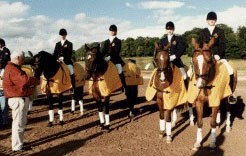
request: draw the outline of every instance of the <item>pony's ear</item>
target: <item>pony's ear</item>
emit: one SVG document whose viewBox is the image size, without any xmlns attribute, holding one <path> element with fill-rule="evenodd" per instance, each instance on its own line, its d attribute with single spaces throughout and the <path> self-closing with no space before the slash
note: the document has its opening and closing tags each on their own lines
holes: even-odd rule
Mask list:
<svg viewBox="0 0 246 156">
<path fill-rule="evenodd" d="M 100 44 L 98 42 L 97 49 L 99 52 L 100 50 Z"/>
<path fill-rule="evenodd" d="M 192 37 L 191 40 L 191 44 L 193 45 L 194 49 L 198 49 L 199 47 L 199 45 L 194 37 Z"/>
<path fill-rule="evenodd" d="M 216 39 L 218 37 L 216 33 L 210 40 L 207 45 L 209 49 L 214 43 L 215 41 L 215 37 Z"/>
<path fill-rule="evenodd" d="M 89 51 L 90 49 L 87 45 L 86 43 L 85 46 L 86 51 Z"/>
<path fill-rule="evenodd" d="M 33 53 L 30 51 L 28 51 L 29 56 L 32 58 L 33 58 Z"/>
</svg>

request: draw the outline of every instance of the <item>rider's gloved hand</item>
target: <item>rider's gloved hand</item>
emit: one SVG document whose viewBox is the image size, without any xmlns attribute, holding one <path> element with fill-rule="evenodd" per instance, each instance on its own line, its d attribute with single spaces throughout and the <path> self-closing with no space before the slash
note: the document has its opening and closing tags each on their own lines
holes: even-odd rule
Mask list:
<svg viewBox="0 0 246 156">
<path fill-rule="evenodd" d="M 176 55 L 171 55 L 170 57 L 170 61 L 172 61 L 176 59 Z"/>
<path fill-rule="evenodd" d="M 59 57 L 58 60 L 59 62 L 63 62 L 64 61 L 64 57 Z"/>
<path fill-rule="evenodd" d="M 218 60 L 216 61 L 220 60 L 220 56 L 218 55 L 214 55 L 215 60 Z"/>
<path fill-rule="evenodd" d="M 103 59 L 108 62 L 111 58 L 112 57 L 108 56 Z"/>
</svg>

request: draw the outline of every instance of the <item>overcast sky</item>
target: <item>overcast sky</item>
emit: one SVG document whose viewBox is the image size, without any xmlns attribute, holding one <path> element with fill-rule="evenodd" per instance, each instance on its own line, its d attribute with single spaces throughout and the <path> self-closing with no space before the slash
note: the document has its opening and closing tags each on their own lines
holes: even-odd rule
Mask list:
<svg viewBox="0 0 246 156">
<path fill-rule="evenodd" d="M 66 28 L 68 32 L 68 40 L 73 41 L 75 51 L 84 43 L 99 42 L 108 38 L 108 27 L 112 24 L 116 24 L 118 28 L 118 37 L 122 39 L 129 37 L 135 38 L 139 36 L 160 37 L 165 33 L 165 23 L 172 20 L 175 24 L 175 33 L 181 34 L 195 27 L 203 28 L 207 26 L 206 21 L 206 16 L 209 11 L 215 11 L 218 16 L 218 23 L 228 24 L 235 32 L 239 26 L 246 26 L 246 1 L 242 0 L 188 0 L 166 1 L 120 0 L 23 0 L 21 1 L 10 0 L 6 1 L 0 1 L 0 38 L 4 39 L 10 51 L 19 50 L 25 51 L 30 50 L 36 53 L 43 50 L 53 53 L 55 43 L 59 41 L 59 37 L 58 33 L 60 28 Z"/>
</svg>

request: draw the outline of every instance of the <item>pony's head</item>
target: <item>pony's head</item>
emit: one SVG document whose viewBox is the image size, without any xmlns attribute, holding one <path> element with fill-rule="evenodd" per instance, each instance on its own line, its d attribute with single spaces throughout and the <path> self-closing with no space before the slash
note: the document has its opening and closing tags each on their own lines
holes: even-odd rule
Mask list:
<svg viewBox="0 0 246 156">
<path fill-rule="evenodd" d="M 91 77 L 95 78 L 100 76 L 104 74 L 107 68 L 107 62 L 104 60 L 102 55 L 100 51 L 100 44 L 91 48 L 89 47 L 85 44 L 86 53 L 85 60 L 85 69 L 86 73 L 85 75 L 85 79 L 90 79 Z"/>
<path fill-rule="evenodd" d="M 155 60 L 157 67 L 157 74 L 159 79 L 158 80 L 163 89 L 169 86 L 172 82 L 173 76 L 172 71 L 172 67 L 171 69 L 170 63 L 168 49 L 171 45 L 169 43 L 167 46 L 163 47 L 161 46 L 157 43 L 155 43 L 155 48 L 156 52 L 154 60 Z"/>
<path fill-rule="evenodd" d="M 34 74 L 36 78 L 40 78 L 41 74 L 44 74 L 45 78 L 49 79 L 50 78 L 55 75 L 59 68 L 59 64 L 55 59 L 50 53 L 44 51 L 40 51 L 38 54 L 34 55 L 31 59 L 30 64 L 34 70 L 35 74 Z"/>
<path fill-rule="evenodd" d="M 192 59 L 194 65 L 194 69 L 196 80 L 197 78 L 197 84 L 195 85 L 199 88 L 203 88 L 206 87 L 207 84 L 212 81 L 215 75 L 215 62 L 211 53 L 210 48 L 214 43 L 215 39 L 215 37 L 212 37 L 209 43 L 203 43 L 203 47 L 201 49 L 195 38 L 192 38 L 192 44 L 194 48 L 194 51 Z"/>
</svg>

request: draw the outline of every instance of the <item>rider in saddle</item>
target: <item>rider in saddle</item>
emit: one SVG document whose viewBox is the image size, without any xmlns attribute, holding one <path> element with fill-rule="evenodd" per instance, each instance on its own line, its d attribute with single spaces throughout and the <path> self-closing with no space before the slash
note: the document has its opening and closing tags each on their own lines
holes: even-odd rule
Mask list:
<svg viewBox="0 0 246 156">
<path fill-rule="evenodd" d="M 184 49 L 184 42 L 183 42 L 181 37 L 179 36 L 174 35 L 174 33 L 175 27 L 173 22 L 170 21 L 166 23 L 166 28 L 167 36 L 161 39 L 160 40 L 160 46 L 164 47 L 168 45 L 168 44 L 172 44 L 171 45 L 168 50 L 169 54 L 169 58 L 171 62 L 179 68 L 181 72 L 184 79 L 185 87 L 188 88 L 188 80 L 187 75 L 185 71 L 183 61 L 182 63 L 181 56 L 183 55 Z"/>
<path fill-rule="evenodd" d="M 73 50 L 73 46 L 72 42 L 71 42 L 66 39 L 67 35 L 67 33 L 66 29 L 62 28 L 61 30 L 60 28 L 59 34 L 61 38 L 61 41 L 57 42 L 55 48 L 53 56 L 60 62 L 64 62 L 67 66 L 69 70 L 70 74 L 71 80 L 73 91 L 75 91 L 75 76 L 73 67 L 72 56 Z"/>
<path fill-rule="evenodd" d="M 199 34 L 199 41 L 200 47 L 202 47 L 204 42 L 207 43 L 208 43 L 211 38 L 211 37 L 216 35 L 215 42 L 211 47 L 210 49 L 213 55 L 215 60 L 223 63 L 227 69 L 230 77 L 230 82 L 229 84 L 232 91 L 233 91 L 234 77 L 233 69 L 226 59 L 225 58 L 225 35 L 223 30 L 218 27 L 215 26 L 215 25 L 217 21 L 217 17 L 216 13 L 212 11 L 207 14 L 207 18 L 206 19 L 208 24 L 207 28 L 202 29 Z M 233 95 L 229 97 L 229 101 L 231 102 L 235 102 L 237 100 Z"/>
<path fill-rule="evenodd" d="M 3 91 L 2 83 L 2 79 L 4 71 L 5 66 L 7 65 L 8 61 L 10 61 L 10 52 L 8 48 L 6 48 L 5 43 L 5 42 L 1 37 L 0 40 L 0 128 L 6 128 L 8 123 L 8 112 L 7 99 L 5 99 Z"/>
<path fill-rule="evenodd" d="M 122 88 L 122 92 L 124 92 L 124 89 L 126 86 L 125 78 L 123 73 L 123 69 L 122 69 L 124 65 L 125 64 L 120 56 L 121 46 L 121 40 L 116 37 L 117 33 L 117 28 L 114 24 L 109 27 L 109 39 L 105 40 L 103 46 L 102 50 L 102 54 L 105 60 L 108 61 L 110 60 L 111 61 L 115 64 L 123 86 L 124 88 Z"/>
</svg>

